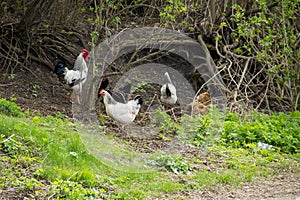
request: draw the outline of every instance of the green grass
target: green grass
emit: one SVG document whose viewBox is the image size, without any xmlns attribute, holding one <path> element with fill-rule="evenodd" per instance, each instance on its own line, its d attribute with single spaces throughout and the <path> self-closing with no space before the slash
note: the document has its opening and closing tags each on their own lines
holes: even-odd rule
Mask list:
<svg viewBox="0 0 300 200">
<path fill-rule="evenodd" d="M 225 129 L 216 138 L 209 133 L 215 128 L 205 122 L 214 120 L 209 114 L 203 118 L 199 117 L 185 119 L 191 125 L 182 127 L 176 123 L 176 128 L 172 127 L 173 122 L 169 120 L 170 124 L 164 124 L 163 130 L 171 129 L 173 134 L 192 133 L 188 138 L 183 138 L 184 142 L 204 150 L 193 158 L 189 158 L 179 155 L 174 155 L 158 152 L 135 164 L 125 162 L 127 160 L 134 160 L 139 153 L 122 148 L 127 143 L 118 138 L 104 136 L 98 133 L 97 127 L 94 132 L 85 132 L 85 127 L 72 123 L 65 119 L 59 113 L 56 117 L 48 116 L 33 116 L 21 113 L 21 109 L 13 103 L 3 101 L 8 108 L 0 116 L 1 120 L 0 129 L 0 168 L 5 170 L 0 171 L 0 190 L 17 187 L 20 193 L 24 193 L 32 198 L 46 198 L 51 197 L 59 199 L 92 199 L 97 196 L 106 199 L 146 199 L 151 197 L 164 198 L 169 195 L 178 194 L 179 196 L 185 192 L 204 189 L 212 189 L 220 185 L 235 186 L 263 179 L 286 170 L 297 170 L 300 156 L 298 151 L 294 147 L 285 148 L 281 146 L 269 151 L 257 147 L 257 141 L 261 139 L 252 126 L 258 127 L 257 120 L 261 123 L 258 129 L 263 130 L 266 125 L 272 133 L 270 138 L 274 146 L 280 144 L 275 133 L 279 133 L 286 138 L 282 144 L 291 144 L 295 146 L 299 145 L 298 135 L 293 132 L 300 126 L 298 118 L 291 118 L 292 116 L 299 117 L 299 112 L 287 114 L 274 114 L 269 117 L 258 113 L 246 118 L 232 114 L 228 114 L 224 125 Z M 158 167 L 147 171 L 144 166 L 148 161 Z M 115 158 L 110 161 L 100 156 L 108 152 Z M 256 134 L 255 139 L 246 139 L 252 134 Z M 126 157 L 123 162 L 116 162 L 122 157 Z M 241 121 L 247 121 L 248 126 Z"/>
</svg>

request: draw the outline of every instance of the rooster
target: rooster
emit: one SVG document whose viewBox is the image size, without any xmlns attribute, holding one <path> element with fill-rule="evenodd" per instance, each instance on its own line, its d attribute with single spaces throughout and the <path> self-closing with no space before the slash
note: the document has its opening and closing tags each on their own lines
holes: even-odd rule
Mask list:
<svg viewBox="0 0 300 200">
<path fill-rule="evenodd" d="M 176 104 L 177 100 L 176 89 L 174 85 L 172 83 L 169 75 L 167 71 L 164 75 L 164 80 L 163 84 L 161 88 L 161 98 L 160 98 L 162 102 L 167 104 L 172 105 Z"/>
<path fill-rule="evenodd" d="M 126 103 L 122 103 L 118 102 L 111 96 L 109 92 L 105 90 L 101 90 L 100 94 L 103 96 L 104 102 L 106 109 L 106 113 L 115 120 L 122 123 L 127 124 L 133 122 L 139 111 L 142 105 L 143 101 L 142 97 L 138 95 L 134 99 L 129 101 Z"/>
<path fill-rule="evenodd" d="M 69 70 L 66 66 L 64 71 L 65 75 L 64 78 L 67 84 L 72 88 L 76 95 L 76 100 L 78 104 L 80 104 L 79 93 L 81 92 L 82 86 L 86 80 L 88 69 L 86 61 L 88 60 L 89 51 L 83 49 L 75 61 L 74 66 L 72 70 Z M 70 100 L 71 102 L 72 93 L 71 91 L 70 96 Z"/>
</svg>

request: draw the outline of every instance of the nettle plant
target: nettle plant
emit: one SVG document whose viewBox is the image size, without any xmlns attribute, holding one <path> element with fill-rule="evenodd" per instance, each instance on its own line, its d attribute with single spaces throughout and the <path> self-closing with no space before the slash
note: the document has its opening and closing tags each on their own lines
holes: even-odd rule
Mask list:
<svg viewBox="0 0 300 200">
<path fill-rule="evenodd" d="M 263 113 L 254 113 L 251 115 L 242 117 L 237 115 L 236 113 L 228 113 L 225 120 L 224 129 L 218 141 L 221 144 L 225 146 L 229 146 L 237 148 L 244 147 L 249 147 L 249 144 L 254 144 L 255 148 L 259 142 L 268 143 L 266 144 L 272 145 L 272 150 L 280 151 L 286 153 L 299 153 L 300 143 L 300 112 L 296 111 L 288 114 L 280 113 L 273 113 L 272 115 L 268 115 Z"/>
<path fill-rule="evenodd" d="M 241 55 L 254 56 L 260 66 L 266 69 L 268 77 L 269 75 L 274 83 L 274 87 L 278 88 L 282 94 L 286 93 L 292 99 L 296 109 L 300 102 L 298 102 L 300 85 L 299 78 L 299 66 L 300 52 L 297 48 L 298 39 L 300 35 L 296 28 L 297 18 L 297 14 L 299 7 L 299 0 L 283 0 L 273 7 L 269 5 L 267 0 L 256 0 L 255 5 L 258 11 L 253 14 L 236 3 L 233 7 L 233 13 L 231 16 L 230 21 L 235 24 L 236 28 L 231 34 L 231 37 L 236 41 L 245 41 L 235 48 L 234 53 Z"/>
</svg>

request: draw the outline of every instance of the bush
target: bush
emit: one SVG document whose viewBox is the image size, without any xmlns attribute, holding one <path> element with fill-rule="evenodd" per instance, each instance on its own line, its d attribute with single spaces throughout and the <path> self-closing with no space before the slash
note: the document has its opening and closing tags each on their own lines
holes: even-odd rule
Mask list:
<svg viewBox="0 0 300 200">
<path fill-rule="evenodd" d="M 25 114 L 22 112 L 21 107 L 20 107 L 14 102 L 8 101 L 5 99 L 0 99 L 0 114 L 2 114 L 15 117 L 25 117 Z"/>
</svg>

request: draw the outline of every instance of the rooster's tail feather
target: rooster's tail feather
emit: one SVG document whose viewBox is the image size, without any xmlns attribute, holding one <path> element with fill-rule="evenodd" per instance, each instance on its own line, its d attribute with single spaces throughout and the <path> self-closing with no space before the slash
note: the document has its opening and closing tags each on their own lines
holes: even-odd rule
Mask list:
<svg viewBox="0 0 300 200">
<path fill-rule="evenodd" d="M 57 58 L 53 61 L 54 67 L 55 65 L 54 73 L 59 77 L 60 77 L 64 76 L 65 72 L 66 64 L 65 60 L 62 58 Z"/>
</svg>

